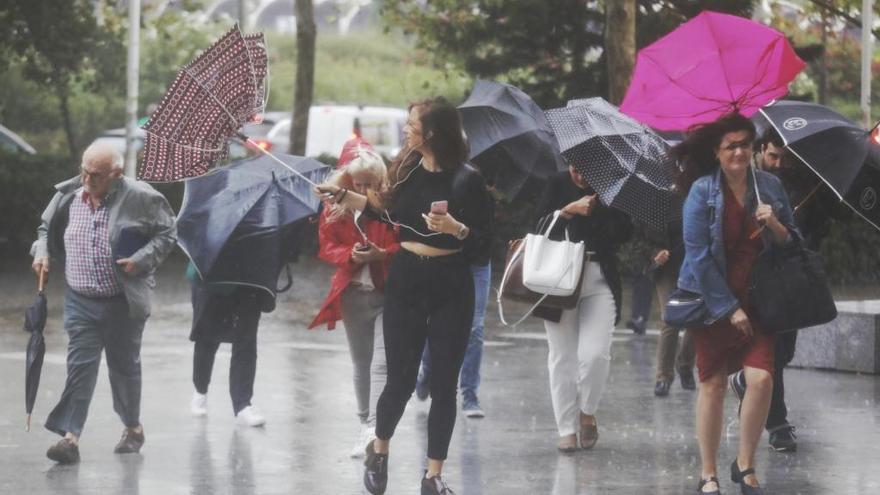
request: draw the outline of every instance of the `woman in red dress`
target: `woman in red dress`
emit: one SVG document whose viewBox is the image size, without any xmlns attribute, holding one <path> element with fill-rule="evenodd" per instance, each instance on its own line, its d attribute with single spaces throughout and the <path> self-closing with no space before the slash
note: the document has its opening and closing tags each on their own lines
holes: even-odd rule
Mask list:
<svg viewBox="0 0 880 495">
<path fill-rule="evenodd" d="M 781 183 L 774 176 L 750 167 L 755 130 L 750 120 L 738 114 L 733 114 L 694 129 L 675 151 L 683 166 L 678 186 L 687 196 L 683 212 L 683 229 L 686 254 L 677 283 L 681 289 L 701 294 L 713 323 L 704 327 L 689 329 L 694 341 L 700 381 L 696 418 L 702 465 L 699 493 L 720 494 L 716 465 L 723 420 L 723 404 L 728 375 L 743 369 L 748 385 L 740 413 L 741 431 L 737 458 L 731 464 L 731 480 L 740 483 L 742 494 L 763 494 L 754 471 L 754 455 L 768 413 L 771 396 L 774 358 L 774 337 L 755 318 L 748 301 L 750 276 L 758 256 L 769 244 L 787 242 L 792 235 L 798 236 L 788 201 Z"/>
</svg>

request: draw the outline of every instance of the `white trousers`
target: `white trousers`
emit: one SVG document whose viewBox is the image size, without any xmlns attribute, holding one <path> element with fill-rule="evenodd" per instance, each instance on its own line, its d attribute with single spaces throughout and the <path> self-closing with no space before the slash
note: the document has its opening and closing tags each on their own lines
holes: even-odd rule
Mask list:
<svg viewBox="0 0 880 495">
<path fill-rule="evenodd" d="M 611 291 L 603 276 L 598 262 L 590 262 L 585 267 L 580 300 L 577 308 L 563 311 L 560 323 L 545 321 L 549 349 L 548 358 L 549 377 L 553 407 L 559 435 L 563 436 L 577 433 L 579 426 L 579 411 L 589 415 L 595 414 L 605 388 L 610 368 L 610 354 L 615 316 L 615 302 Z"/>
</svg>

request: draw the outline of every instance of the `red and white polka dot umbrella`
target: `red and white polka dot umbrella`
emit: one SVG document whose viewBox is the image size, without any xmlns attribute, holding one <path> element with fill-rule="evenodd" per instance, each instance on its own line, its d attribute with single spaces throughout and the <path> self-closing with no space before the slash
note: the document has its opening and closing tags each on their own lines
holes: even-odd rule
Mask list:
<svg viewBox="0 0 880 495">
<path fill-rule="evenodd" d="M 209 48 L 181 70 L 147 123 L 143 127 L 146 132 L 143 160 L 138 170 L 138 179 L 155 182 L 171 182 L 199 176 L 206 173 L 220 160 L 227 156 L 227 139 L 237 135 L 244 140 L 248 139 L 238 133 L 243 124 L 257 121 L 264 110 L 267 92 L 268 63 L 265 39 L 261 33 L 244 36 L 236 25 Z"/>
</svg>

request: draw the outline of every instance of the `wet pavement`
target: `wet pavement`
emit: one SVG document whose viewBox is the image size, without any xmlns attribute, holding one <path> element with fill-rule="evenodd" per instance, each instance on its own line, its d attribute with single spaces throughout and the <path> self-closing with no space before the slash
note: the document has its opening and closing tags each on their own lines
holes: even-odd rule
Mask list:
<svg viewBox="0 0 880 495">
<path fill-rule="evenodd" d="M 56 275 L 49 288 L 51 315 L 47 330 L 47 355 L 31 433 L 24 432 L 23 381 L 25 335 L 20 329 L 23 309 L 30 303 L 30 279 L 26 270 L 7 270 L 0 274 L 0 378 L 0 494 L 361 494 L 362 463 L 348 457 L 358 432 L 350 363 L 343 331 L 305 331 L 326 289 L 331 270 L 307 258 L 295 266 L 295 290 L 280 296 L 277 312 L 264 316 L 259 335 L 259 354 L 255 401 L 269 420 L 265 428 L 235 427 L 227 390 L 229 346 L 220 347 L 205 420 L 189 416 L 191 359 L 189 294 L 179 257 L 164 265 L 154 312 L 146 327 L 142 356 L 144 375 L 142 415 L 147 441 L 140 455 L 117 456 L 111 452 L 123 429 L 113 409 L 104 365 L 81 444 L 82 464 L 57 467 L 43 455 L 56 438 L 41 426 L 63 387 L 66 338 L 60 328 L 60 306 L 63 291 Z M 456 493 L 467 495 L 514 494 L 694 494 L 699 472 L 698 452 L 693 427 L 694 394 L 674 385 L 669 398 L 657 399 L 652 396 L 656 331 L 640 338 L 623 329 L 615 335 L 610 382 L 599 411 L 600 440 L 594 450 L 567 456 L 558 454 L 547 380 L 546 349 L 541 324 L 532 320 L 514 332 L 500 326 L 493 307 L 488 320 L 480 400 L 488 415 L 480 421 L 459 416 L 444 476 Z M 758 472 L 769 493 L 792 494 L 880 493 L 880 378 L 873 376 L 792 369 L 785 374 L 791 421 L 798 429 L 799 452 L 791 454 L 769 452 L 765 436 L 758 454 Z M 391 444 L 389 494 L 417 494 L 426 444 L 427 404 L 412 401 Z M 735 402 L 731 395 L 725 407 L 727 426 L 719 460 L 723 493 L 739 493 L 723 472 L 736 453 Z"/>
</svg>

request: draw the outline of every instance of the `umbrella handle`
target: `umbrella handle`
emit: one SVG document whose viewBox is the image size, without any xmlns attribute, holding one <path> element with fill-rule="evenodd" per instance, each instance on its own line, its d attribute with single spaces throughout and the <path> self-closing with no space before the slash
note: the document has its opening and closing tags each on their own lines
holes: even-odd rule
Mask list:
<svg viewBox="0 0 880 495">
<path fill-rule="evenodd" d="M 28 432 L 30 431 L 31 427 L 31 414 L 27 414 L 26 425 L 25 431 Z"/>
<path fill-rule="evenodd" d="M 45 276 L 46 272 L 45 271 L 41 269 L 39 272 L 38 277 L 38 292 L 41 293 L 44 291 L 45 280 Z"/>
</svg>

